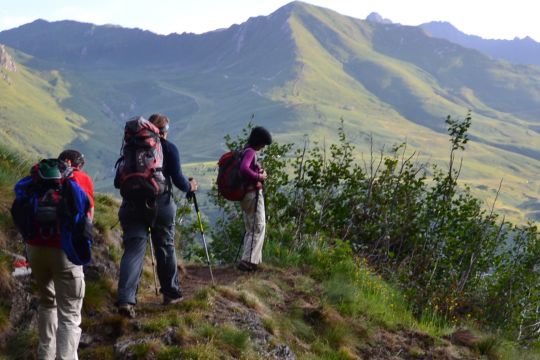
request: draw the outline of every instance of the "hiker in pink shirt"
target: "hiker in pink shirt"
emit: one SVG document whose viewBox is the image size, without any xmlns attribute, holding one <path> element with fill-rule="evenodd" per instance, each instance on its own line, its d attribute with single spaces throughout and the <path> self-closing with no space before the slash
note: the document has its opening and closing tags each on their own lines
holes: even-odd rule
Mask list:
<svg viewBox="0 0 540 360">
<path fill-rule="evenodd" d="M 254 127 L 251 132 L 245 147 L 240 168 L 240 172 L 246 184 L 247 193 L 240 202 L 243 213 L 245 228 L 245 233 L 243 243 L 243 254 L 241 260 L 237 266 L 239 270 L 246 271 L 255 271 L 257 267 L 262 261 L 262 251 L 265 233 L 265 210 L 263 192 L 263 184 L 267 177 L 266 171 L 262 169 L 257 160 L 257 152 L 272 143 L 272 138 L 270 133 L 264 127 Z"/>
</svg>

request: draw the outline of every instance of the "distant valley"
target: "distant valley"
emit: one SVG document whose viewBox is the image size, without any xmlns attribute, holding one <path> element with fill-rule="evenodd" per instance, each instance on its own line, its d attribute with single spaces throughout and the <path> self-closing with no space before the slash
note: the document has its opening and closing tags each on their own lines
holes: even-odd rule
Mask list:
<svg viewBox="0 0 540 360">
<path fill-rule="evenodd" d="M 294 1 L 268 16 L 254 17 L 242 24 L 203 34 L 174 34 L 163 36 L 146 31 L 68 21 L 50 22 L 40 20 L 0 33 L 0 91 L 0 142 L 34 156 L 53 156 L 65 147 L 81 147 L 89 160 L 89 170 L 96 179 L 99 189 L 110 190 L 112 167 L 118 155 L 125 120 L 134 115 L 161 112 L 172 118 L 171 137 L 180 149 L 184 163 L 200 168 L 199 172 L 213 176 L 209 167 L 224 149 L 223 134 L 238 134 L 255 113 L 254 122 L 268 127 L 280 141 L 302 143 L 306 133 L 313 140 L 334 142 L 341 118 L 350 137 L 360 150 L 369 153 L 371 136 L 377 149 L 406 141 L 411 152 L 418 151 L 422 160 L 445 164 L 449 147 L 444 120 L 447 116 L 464 117 L 470 108 L 473 115 L 472 140 L 466 152 L 462 177 L 476 194 L 487 201 L 492 201 L 500 180 L 504 179 L 498 209 L 516 220 L 540 219 L 540 79 L 540 66 L 496 60 L 497 56 L 436 33 L 434 26 L 413 27 L 383 22 L 354 19 L 326 9 Z M 527 41 L 523 45 L 534 55 L 539 43 Z"/>
</svg>

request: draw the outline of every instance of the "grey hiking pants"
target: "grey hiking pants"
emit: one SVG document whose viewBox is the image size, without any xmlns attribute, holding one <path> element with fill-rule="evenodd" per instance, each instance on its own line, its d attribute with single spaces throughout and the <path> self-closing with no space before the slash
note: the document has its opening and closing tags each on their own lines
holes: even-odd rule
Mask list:
<svg viewBox="0 0 540 360">
<path fill-rule="evenodd" d="M 38 320 L 38 333 L 39 337 L 38 354 L 38 360 L 52 360 L 56 359 L 69 360 L 78 360 L 77 351 L 81 333 L 80 325 L 81 321 L 81 312 L 85 290 L 85 286 L 83 268 L 70 262 L 62 249 L 40 246 L 28 245 L 28 254 L 33 276 L 35 277 L 39 297 Z"/>
<path fill-rule="evenodd" d="M 262 262 L 262 252 L 265 234 L 265 213 L 264 198 L 262 190 L 258 190 L 258 200 L 257 197 L 257 193 L 253 191 L 246 193 L 240 204 L 243 211 L 244 222 L 245 226 L 245 233 L 243 243 L 243 251 L 242 260 L 255 264 L 258 264 Z"/>
<path fill-rule="evenodd" d="M 145 213 L 145 209 L 137 209 L 124 202 L 119 211 L 119 216 L 123 231 L 123 238 L 124 252 L 121 260 L 118 287 L 118 304 L 136 304 L 136 295 L 143 267 L 148 241 L 149 233 L 154 247 L 157 269 L 157 273 L 161 287 L 160 292 L 166 296 L 174 299 L 182 296 L 178 276 L 177 261 L 174 243 L 176 206 L 168 193 L 159 197 L 157 201 L 158 210 L 156 216 L 154 225 L 150 227 L 153 214 Z"/>
</svg>

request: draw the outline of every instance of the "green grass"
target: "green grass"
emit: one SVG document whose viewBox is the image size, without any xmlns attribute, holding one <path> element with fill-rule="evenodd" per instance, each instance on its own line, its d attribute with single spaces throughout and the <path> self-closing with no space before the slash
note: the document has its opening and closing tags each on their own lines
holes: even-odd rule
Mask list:
<svg viewBox="0 0 540 360">
<path fill-rule="evenodd" d="M 152 342 L 136 344 L 129 347 L 129 351 L 134 355 L 136 359 L 142 359 L 153 358 L 162 350 L 162 345 L 156 341 L 152 341 Z"/>
<path fill-rule="evenodd" d="M 103 275 L 99 280 L 95 281 L 86 281 L 84 302 L 83 303 L 83 309 L 86 314 L 92 311 L 102 312 L 113 299 L 113 290 L 114 286 L 113 283 L 116 282 L 105 275 Z"/>
<path fill-rule="evenodd" d="M 248 348 L 249 342 L 249 334 L 244 330 L 240 330 L 230 326 L 223 326 L 218 329 L 218 338 L 229 350 L 233 354 L 240 354 Z"/>
<path fill-rule="evenodd" d="M 162 317 L 158 316 L 146 321 L 142 325 L 142 331 L 149 333 L 158 333 L 172 326 L 177 328 L 181 324 L 181 320 L 177 315 L 173 314 L 168 314 Z"/>
<path fill-rule="evenodd" d="M 413 317 L 406 302 L 393 287 L 371 272 L 365 262 L 353 259 L 345 243 L 333 247 L 317 249 L 316 245 L 297 252 L 301 255 L 293 263 L 276 265 L 266 263 L 262 271 L 239 279 L 233 284 L 201 289 L 192 298 L 172 307 L 165 308 L 141 301 L 137 306 L 138 319 L 132 321 L 116 315 L 88 318 L 83 322 L 83 331 L 89 334 L 98 333 L 111 343 L 108 347 L 100 345 L 79 351 L 81 359 L 102 358 L 113 358 L 112 344 L 119 338 L 139 339 L 149 335 L 155 336 L 155 340 L 134 345 L 128 350 L 135 358 L 172 359 L 178 358 L 193 359 L 259 359 L 257 344 L 252 332 L 256 323 L 273 336 L 269 338 L 268 350 L 279 344 L 287 344 L 299 359 L 359 359 L 359 349 L 365 349 L 381 330 L 389 335 L 396 334 L 396 342 L 404 333 L 421 331 L 434 337 L 433 344 L 442 343 L 441 337 L 449 333 L 449 327 L 435 315 L 418 320 Z M 491 356 L 496 353 L 502 360 L 529 356 L 511 343 L 503 343 L 489 334 L 481 337 L 471 350 L 480 355 Z M 404 351 L 411 356 L 423 357 L 428 351 L 421 345 L 404 345 Z M 140 287 L 139 291 L 142 299 L 153 293 L 153 288 Z M 260 322 L 250 323 L 236 320 L 257 317 Z M 534 360 L 534 351 L 529 358 Z M 165 333 L 168 341 L 164 341 Z"/>
<path fill-rule="evenodd" d="M 291 278 L 286 283 L 293 286 L 285 291 L 295 290 L 295 296 L 302 297 L 285 315 L 264 320 L 265 326 L 288 340 L 289 345 L 297 338 L 302 342 L 312 344 L 309 353 L 304 353 L 301 349 L 299 358 L 314 358 L 331 359 L 351 358 L 350 350 L 363 345 L 379 328 L 391 332 L 406 329 L 427 334 L 437 340 L 451 334 L 457 328 L 433 309 L 425 309 L 418 320 L 411 311 L 411 306 L 399 291 L 379 276 L 373 273 L 365 261 L 359 259 L 355 260 L 346 245 L 338 242 L 337 246 L 319 249 L 315 246 L 307 246 L 294 254 L 283 247 L 268 242 L 264 255 L 281 268 L 287 268 L 302 265 L 304 275 Z M 535 359 L 540 357 L 540 349 L 525 349 L 517 344 L 504 339 L 503 335 L 488 332 L 480 335 L 471 350 L 479 355 L 495 359 Z M 257 289 L 256 283 L 263 282 L 258 279 L 244 286 L 244 290 Z M 275 299 L 266 296 L 259 290 L 261 297 L 268 304 L 275 303 Z M 408 350 L 415 356 L 421 354 L 424 350 L 412 347 Z M 302 278 L 310 274 L 316 281 L 310 285 Z M 306 300 L 315 307 L 306 307 Z M 305 272 L 306 266 L 309 266 L 309 272 Z"/>
<path fill-rule="evenodd" d="M 63 92 L 66 97 L 66 85 L 62 80 L 53 85 L 47 80 L 53 76 L 60 77 L 58 71 L 54 74 L 45 71 L 41 72 L 27 68 L 19 64 L 17 72 L 9 73 L 11 80 L 11 86 L 4 81 L 0 81 L 0 91 L 3 95 L 0 101 L 0 107 L 3 111 L 0 120 L 0 140 L 3 144 L 7 144 L 21 152 L 47 157 L 56 156 L 62 149 L 63 145 L 72 142 L 77 136 L 76 132 L 79 126 L 66 119 L 79 117 L 75 114 L 62 108 L 59 103 L 62 97 L 54 97 Z"/>
<path fill-rule="evenodd" d="M 118 216 L 117 216 L 119 204 L 118 200 L 107 194 L 96 193 L 94 207 L 95 205 L 95 217 L 94 222 L 97 230 L 105 234 L 109 232 L 114 225 L 119 226 L 118 221 Z"/>
<path fill-rule="evenodd" d="M 79 358 L 82 360 L 92 360 L 96 359 L 105 360 L 112 360 L 116 359 L 115 353 L 113 348 L 109 346 L 101 346 L 93 348 L 86 349 L 82 349 L 78 351 Z"/>
<path fill-rule="evenodd" d="M 161 350 L 157 356 L 157 360 L 174 360 L 182 358 L 182 355 L 184 355 L 184 352 L 182 348 L 175 346 L 169 346 L 171 347 L 166 347 Z"/>
<path fill-rule="evenodd" d="M 446 321 L 435 314 L 418 320 L 413 315 L 406 299 L 401 295 L 399 291 L 372 272 L 365 262 L 356 259 L 355 261 L 346 244 L 342 244 L 334 248 L 319 248 L 308 246 L 298 252 L 298 256 L 291 257 L 287 254 L 283 254 L 284 250 L 279 247 L 267 247 L 267 252 L 273 261 L 280 255 L 279 266 L 287 267 L 286 262 L 290 261 L 289 266 L 293 266 L 297 264 L 309 264 L 312 268 L 312 275 L 320 281 L 321 290 L 324 295 L 323 302 L 327 303 L 344 316 L 355 318 L 367 318 L 371 324 L 392 329 L 400 327 L 421 329 L 431 335 L 438 336 L 449 333 L 450 328 Z M 303 287 L 308 294 L 319 291 L 312 285 Z M 281 254 L 272 256 L 274 250 Z M 300 323 L 298 327 L 302 328 L 304 324 Z"/>
<path fill-rule="evenodd" d="M 183 358 L 190 360 L 216 360 L 222 358 L 221 352 L 214 344 L 210 343 L 202 343 L 204 344 L 199 344 L 191 346 L 183 351 Z"/>
</svg>

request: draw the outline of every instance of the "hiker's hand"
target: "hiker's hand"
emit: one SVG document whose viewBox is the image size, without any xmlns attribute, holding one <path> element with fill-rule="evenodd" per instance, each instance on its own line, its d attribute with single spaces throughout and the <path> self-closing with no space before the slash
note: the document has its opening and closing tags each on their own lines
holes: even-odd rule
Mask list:
<svg viewBox="0 0 540 360">
<path fill-rule="evenodd" d="M 263 171 L 259 173 L 259 181 L 265 181 L 267 178 L 267 174 L 265 170 L 261 170 Z"/>
<path fill-rule="evenodd" d="M 190 185 L 190 192 L 194 192 L 197 191 L 198 187 L 198 184 L 196 180 L 191 178 L 189 181 Z"/>
</svg>

